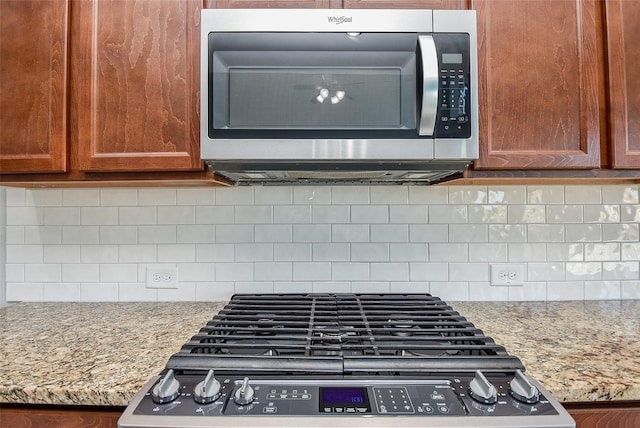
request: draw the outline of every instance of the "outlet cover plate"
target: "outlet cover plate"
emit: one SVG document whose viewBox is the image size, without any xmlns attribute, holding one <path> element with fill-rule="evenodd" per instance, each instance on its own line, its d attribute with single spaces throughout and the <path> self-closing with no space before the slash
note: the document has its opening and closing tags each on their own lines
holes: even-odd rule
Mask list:
<svg viewBox="0 0 640 428">
<path fill-rule="evenodd" d="M 157 266 L 147 266 L 146 283 L 146 288 L 167 289 L 178 289 L 178 269 L 174 266 L 159 265 Z"/>
<path fill-rule="evenodd" d="M 522 286 L 524 283 L 524 277 L 525 271 L 524 264 L 520 263 L 507 263 L 503 264 L 490 264 L 490 278 L 492 286 Z"/>
</svg>

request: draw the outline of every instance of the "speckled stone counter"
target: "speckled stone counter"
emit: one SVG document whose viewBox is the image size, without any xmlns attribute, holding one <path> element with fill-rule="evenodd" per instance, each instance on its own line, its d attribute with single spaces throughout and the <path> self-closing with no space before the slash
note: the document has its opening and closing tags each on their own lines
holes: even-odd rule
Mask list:
<svg viewBox="0 0 640 428">
<path fill-rule="evenodd" d="M 21 303 L 0 309 L 0 403 L 68 404 L 81 405 L 125 406 L 149 378 L 162 370 L 169 356 L 175 352 L 221 308 L 225 303 Z M 601 302 L 505 303 L 451 302 L 453 307 L 511 353 L 521 358 L 529 374 L 536 378 L 561 401 L 640 400 L 640 301 L 608 301 Z"/>
</svg>

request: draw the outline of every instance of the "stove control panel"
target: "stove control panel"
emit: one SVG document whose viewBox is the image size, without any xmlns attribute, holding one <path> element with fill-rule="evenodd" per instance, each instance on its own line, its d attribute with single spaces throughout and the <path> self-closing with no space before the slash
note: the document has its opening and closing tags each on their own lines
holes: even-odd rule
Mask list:
<svg viewBox="0 0 640 428">
<path fill-rule="evenodd" d="M 494 377 L 477 372 L 475 376 L 447 379 L 400 379 L 344 380 L 243 378 L 218 377 L 211 371 L 202 377 L 191 375 L 177 375 L 171 371 L 153 382 L 132 413 L 140 415 L 209 416 L 226 416 L 233 417 L 241 415 L 318 416 L 328 417 L 345 416 L 473 416 L 558 415 L 551 402 L 521 373 L 516 373 L 515 377 L 500 376 Z M 162 393 L 170 398 L 158 399 L 158 393 L 171 388 L 170 394 Z"/>
</svg>

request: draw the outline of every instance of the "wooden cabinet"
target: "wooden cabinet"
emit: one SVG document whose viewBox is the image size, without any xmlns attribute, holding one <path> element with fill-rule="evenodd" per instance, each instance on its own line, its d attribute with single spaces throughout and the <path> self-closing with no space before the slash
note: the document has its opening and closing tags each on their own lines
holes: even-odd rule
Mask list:
<svg viewBox="0 0 640 428">
<path fill-rule="evenodd" d="M 576 421 L 576 428 L 635 428 L 640 426 L 640 402 L 636 401 L 620 402 L 610 401 L 612 402 L 589 402 L 569 403 L 563 405 Z"/>
<path fill-rule="evenodd" d="M 640 168 L 640 57 L 637 50 L 640 45 L 640 2 L 636 0 L 609 0 L 605 3 L 606 9 L 606 18 L 608 65 L 609 123 L 610 123 L 611 161 L 613 168 Z"/>
<path fill-rule="evenodd" d="M 271 0 L 267 1 L 261 0 L 205 0 L 205 7 L 210 8 L 340 8 L 342 5 L 342 0 Z"/>
<path fill-rule="evenodd" d="M 469 9 L 469 0 L 343 0 L 343 8 L 385 8 L 422 9 Z"/>
<path fill-rule="evenodd" d="M 93 428 L 116 428 L 118 420 L 124 408 L 117 407 L 63 406 L 0 405 L 0 426 L 15 428 Z"/>
<path fill-rule="evenodd" d="M 601 22 L 601 2 L 594 0 L 560 1 L 552 0 L 526 1 L 498 0 L 471 0 L 478 15 L 480 134 L 480 158 L 475 164 L 475 169 L 551 169 L 600 168 L 600 146 L 603 127 L 603 81 L 599 30 Z"/>
<path fill-rule="evenodd" d="M 200 18 L 201 0 L 74 0 L 71 17 L 72 73 L 71 131 L 72 143 L 77 150 L 78 169 L 82 171 L 139 171 L 192 170 L 202 168 L 199 156 L 199 73 Z"/>
<path fill-rule="evenodd" d="M 67 168 L 67 118 L 68 72 L 67 64 L 69 47 L 68 38 L 69 2 L 65 0 L 1 0 L 0 8 L 0 171 L 4 173 L 43 172 L 64 172 Z"/>
</svg>

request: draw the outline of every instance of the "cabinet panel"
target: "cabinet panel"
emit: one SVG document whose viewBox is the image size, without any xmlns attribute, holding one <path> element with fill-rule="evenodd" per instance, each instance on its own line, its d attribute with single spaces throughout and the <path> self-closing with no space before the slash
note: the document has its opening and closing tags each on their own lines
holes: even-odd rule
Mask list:
<svg viewBox="0 0 640 428">
<path fill-rule="evenodd" d="M 68 1 L 62 0 L 39 1 L 35 0 L 1 0 L 0 5 L 0 133 L 0 171 L 4 173 L 41 172 L 65 172 L 67 165 L 67 63 L 68 41 Z"/>
<path fill-rule="evenodd" d="M 342 0 L 205 0 L 205 7 L 210 8 L 293 8 L 338 8 L 342 7 Z"/>
<path fill-rule="evenodd" d="M 72 80 L 71 139 L 79 171 L 142 171 L 202 169 L 199 157 L 199 28 L 201 0 L 74 0 L 72 11 Z"/>
<path fill-rule="evenodd" d="M 611 0 L 606 2 L 606 17 L 608 49 L 609 92 L 610 102 L 610 139 L 612 146 L 612 163 L 614 168 L 640 168 L 640 57 L 637 50 L 640 45 L 640 2 L 636 0 Z"/>
<path fill-rule="evenodd" d="M 343 0 L 343 8 L 394 8 L 398 9 L 402 8 L 411 9 L 469 9 L 469 0 Z"/>
<path fill-rule="evenodd" d="M 558 1 L 553 0 L 525 1 L 499 0 L 472 0 L 472 7 L 478 10 L 480 137 L 480 159 L 475 163 L 475 168 L 504 169 L 553 169 L 596 168 L 600 166 L 600 123 L 602 116 L 603 76 L 601 71 L 598 29 L 601 18 L 600 3 L 594 0 Z"/>
</svg>

